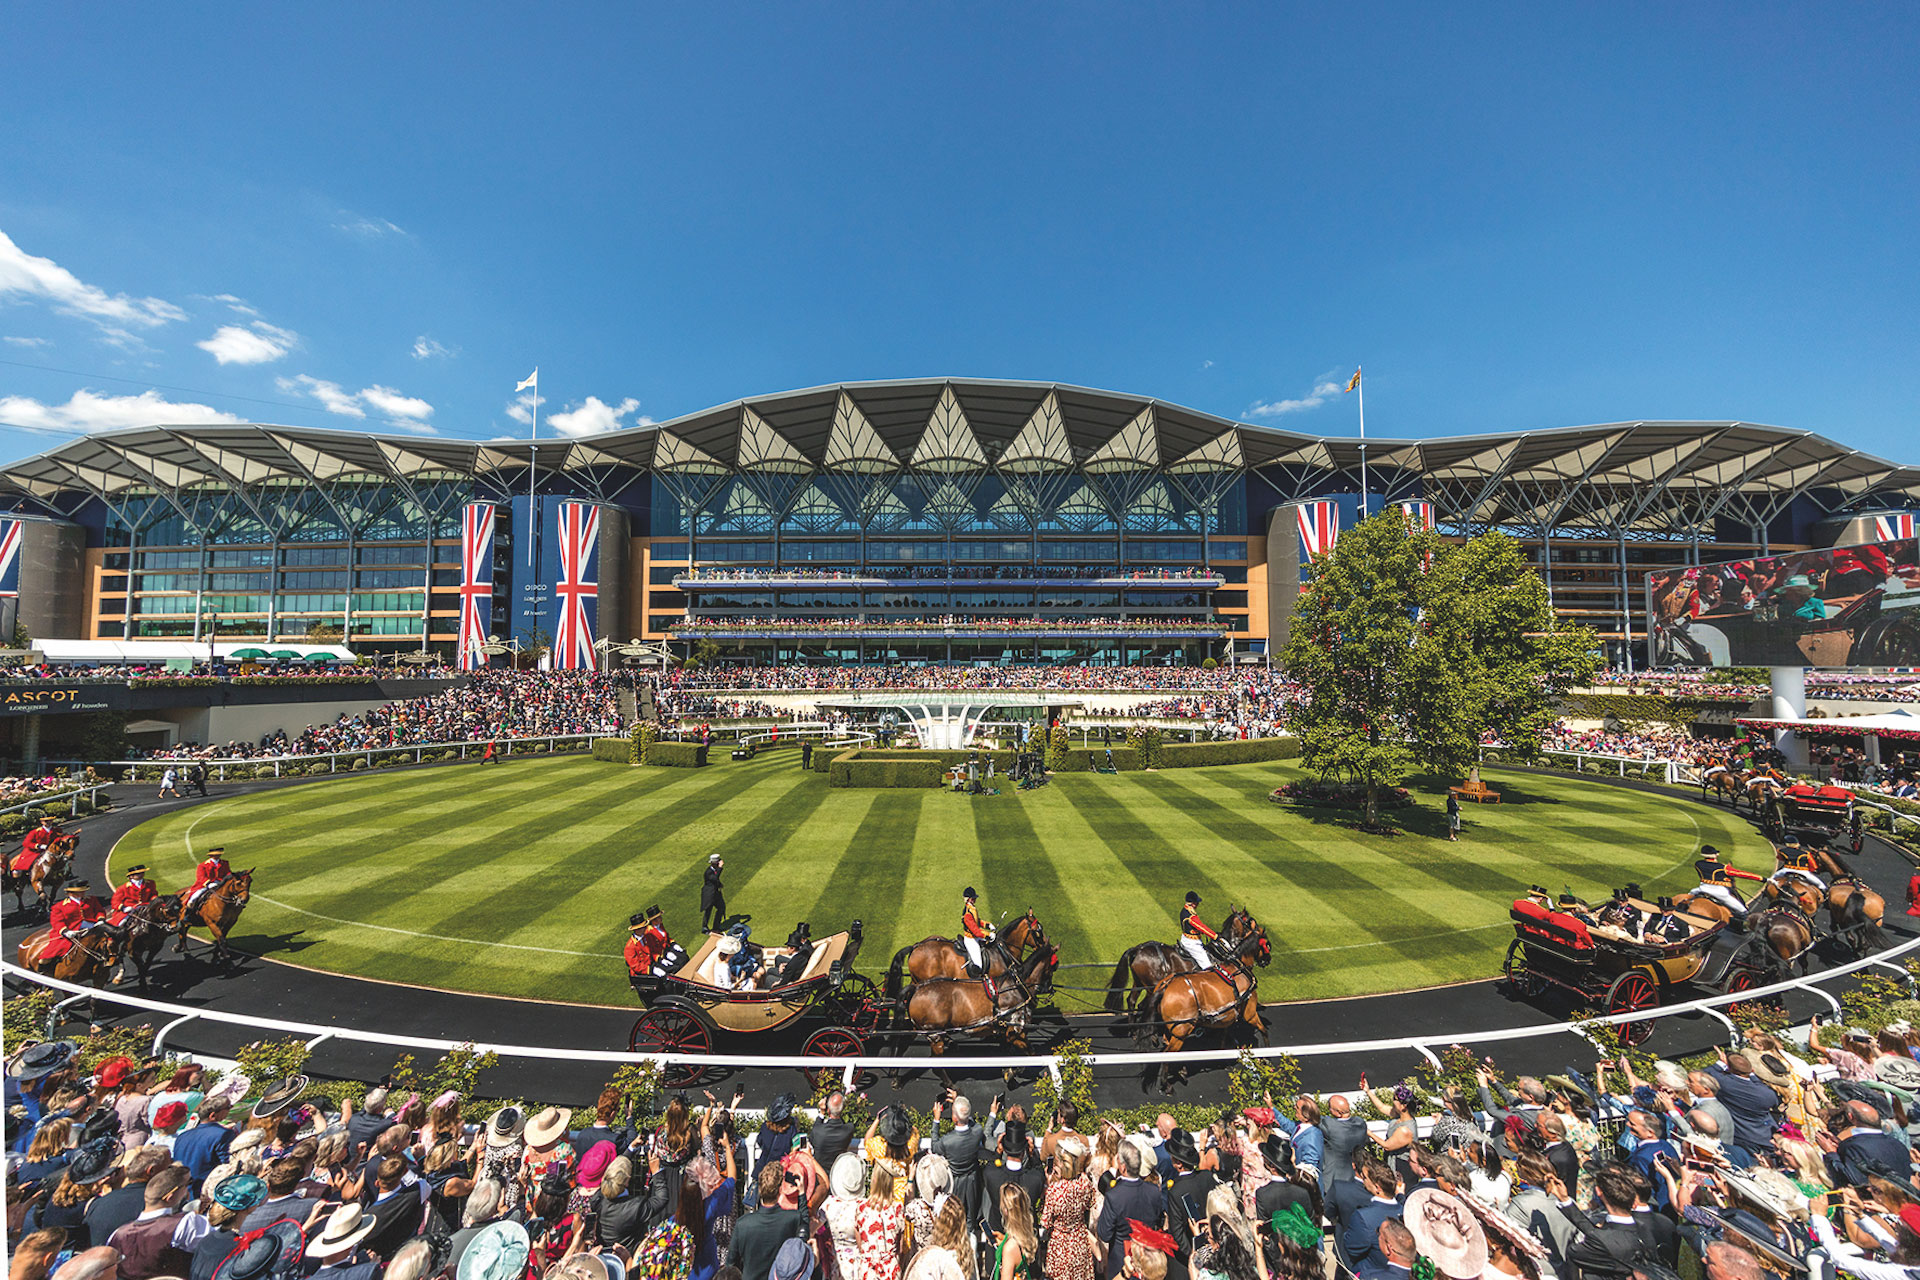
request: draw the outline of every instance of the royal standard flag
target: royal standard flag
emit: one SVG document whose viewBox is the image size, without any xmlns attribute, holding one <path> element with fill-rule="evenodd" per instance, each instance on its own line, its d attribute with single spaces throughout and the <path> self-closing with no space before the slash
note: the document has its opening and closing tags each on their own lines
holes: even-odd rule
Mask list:
<svg viewBox="0 0 1920 1280">
<path fill-rule="evenodd" d="M 1350 380 L 1345 389 L 1349 393 L 1353 392 L 1361 384 L 1361 370 L 1356 367 L 1356 371 Z"/>
</svg>

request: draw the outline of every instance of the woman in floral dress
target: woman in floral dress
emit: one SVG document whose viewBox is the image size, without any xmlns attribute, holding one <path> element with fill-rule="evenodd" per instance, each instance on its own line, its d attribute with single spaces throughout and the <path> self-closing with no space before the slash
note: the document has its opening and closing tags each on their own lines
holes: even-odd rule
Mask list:
<svg viewBox="0 0 1920 1280">
<path fill-rule="evenodd" d="M 859 1263 L 858 1280 L 900 1280 L 902 1267 L 904 1211 L 895 1194 L 894 1177 L 884 1164 L 877 1164 L 873 1170 L 867 1199 L 856 1212 L 855 1219 Z"/>
<path fill-rule="evenodd" d="M 1043 1271 L 1048 1280 L 1094 1280 L 1094 1264 L 1087 1233 L 1094 1190 L 1092 1181 L 1085 1173 L 1088 1156 L 1084 1144 L 1068 1138 L 1057 1143 L 1044 1198 L 1040 1224 L 1041 1231 L 1050 1230 Z"/>
</svg>

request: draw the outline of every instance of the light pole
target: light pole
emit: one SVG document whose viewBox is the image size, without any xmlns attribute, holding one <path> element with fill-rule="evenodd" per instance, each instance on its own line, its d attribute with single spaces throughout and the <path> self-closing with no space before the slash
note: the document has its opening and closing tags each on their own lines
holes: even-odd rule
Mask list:
<svg viewBox="0 0 1920 1280">
<path fill-rule="evenodd" d="M 201 615 L 201 621 L 207 632 L 209 649 L 209 666 L 213 665 L 216 659 L 215 654 L 215 643 L 217 636 L 217 626 L 219 619 L 219 614 L 215 610 L 203 608 Z"/>
</svg>

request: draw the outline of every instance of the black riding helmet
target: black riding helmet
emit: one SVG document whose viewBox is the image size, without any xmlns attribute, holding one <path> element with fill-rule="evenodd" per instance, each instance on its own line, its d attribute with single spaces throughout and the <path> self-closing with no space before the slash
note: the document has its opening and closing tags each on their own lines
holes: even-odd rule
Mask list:
<svg viewBox="0 0 1920 1280">
<path fill-rule="evenodd" d="M 963 899 L 970 901 L 977 900 L 977 890 L 971 886 L 967 886 L 963 892 Z"/>
<path fill-rule="evenodd" d="M 1196 906 L 1201 905 L 1201 899 L 1197 892 L 1192 891 L 1188 891 L 1185 896 L 1185 905 Z"/>
</svg>

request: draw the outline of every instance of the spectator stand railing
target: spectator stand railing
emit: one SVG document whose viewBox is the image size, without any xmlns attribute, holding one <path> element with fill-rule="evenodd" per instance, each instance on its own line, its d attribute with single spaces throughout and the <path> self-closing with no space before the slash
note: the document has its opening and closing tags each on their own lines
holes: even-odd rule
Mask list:
<svg viewBox="0 0 1920 1280">
<path fill-rule="evenodd" d="M 875 733 L 822 722 L 781 725 L 766 732 L 738 737 L 739 745 L 759 748 L 797 743 L 802 740 L 814 740 L 818 745 L 830 747 L 851 747 L 874 742 L 878 739 Z"/>
<path fill-rule="evenodd" d="M 0 977 L 65 992 L 70 997 L 54 1007 L 49 1035 L 67 1008 L 87 999 L 169 1017 L 156 1034 L 151 1053 L 162 1056 L 167 1038 L 191 1022 L 204 1021 L 305 1038 L 310 1049 L 330 1040 L 442 1052 L 469 1047 L 513 1058 L 618 1064 L 652 1061 L 664 1065 L 817 1070 L 828 1064 L 841 1067 L 849 1088 L 859 1071 L 896 1069 L 913 1058 L 870 1056 L 825 1059 L 796 1055 L 656 1054 L 456 1041 L 236 1014 L 209 1008 L 193 1008 L 56 980 L 0 960 Z M 1080 1059 L 1093 1066 L 1140 1066 L 1170 1063 L 1234 1062 L 1247 1052 L 1258 1058 L 1286 1056 L 1297 1058 L 1342 1054 L 1412 1051 L 1443 1071 L 1433 1046 L 1486 1045 L 1570 1034 L 1593 1040 L 1598 1029 L 1649 1019 L 1699 1013 L 1723 1025 L 1731 1042 L 1740 1035 L 1724 1006 L 1802 991 L 1821 998 L 1835 1016 L 1842 1014 L 1841 1000 L 1818 985 L 1874 967 L 1891 970 L 1912 984 L 1906 966 L 1895 962 L 1920 951 L 1920 936 L 1870 956 L 1819 972 L 1743 991 L 1574 1022 L 1538 1024 L 1454 1033 L 1187 1052 L 1100 1052 Z M 946 1070 L 1039 1069 L 1060 1077 L 1059 1060 L 1047 1054 L 1003 1056 L 948 1054 L 936 1060 Z"/>
<path fill-rule="evenodd" d="M 189 756 L 103 762 L 94 768 L 125 770 L 120 782 L 158 782 L 169 767 L 182 772 L 196 762 L 206 765 L 215 781 L 226 781 L 228 770 L 273 768 L 272 777 L 288 776 L 286 768 L 327 763 L 329 773 L 351 771 L 353 761 L 364 760 L 370 769 L 377 758 L 399 757 L 398 764 L 411 755 L 413 763 L 424 763 L 427 754 L 457 751 L 459 760 L 482 754 L 490 743 L 500 756 L 511 756 L 517 747 L 524 755 L 531 744 L 546 744 L 541 754 L 557 754 L 563 750 L 591 750 L 594 739 L 624 732 L 615 726 L 584 734 L 542 735 L 358 748 L 346 751 L 237 758 L 202 758 Z"/>
<path fill-rule="evenodd" d="M 71 812 L 77 815 L 83 797 L 89 812 L 98 810 L 98 793 L 110 786 L 112 782 L 102 782 L 43 793 L 27 801 L 0 809 L 0 817 L 18 813 L 25 813 L 52 803 L 71 803 Z"/>
</svg>

